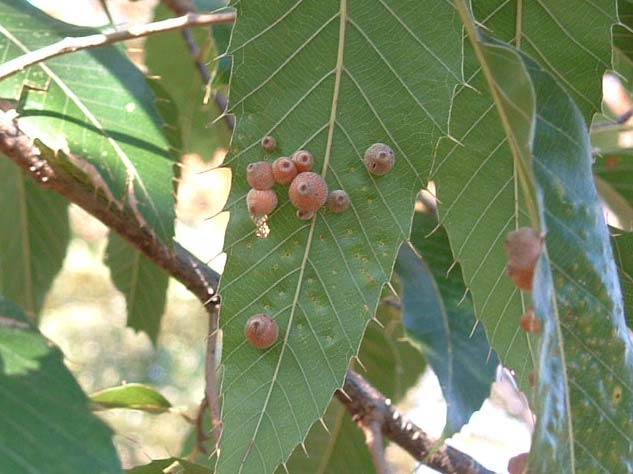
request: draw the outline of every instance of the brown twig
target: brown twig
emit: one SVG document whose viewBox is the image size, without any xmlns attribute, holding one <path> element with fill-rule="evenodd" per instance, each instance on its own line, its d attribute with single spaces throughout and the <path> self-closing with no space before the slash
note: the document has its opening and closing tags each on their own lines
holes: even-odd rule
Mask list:
<svg viewBox="0 0 633 474">
<path fill-rule="evenodd" d="M 357 423 L 363 427 L 377 423 L 381 425 L 383 435 L 403 448 L 417 460 L 444 474 L 494 474 L 466 454 L 431 438 L 423 431 L 413 423 L 407 420 L 387 399 L 356 372 L 348 370 L 343 390 L 337 391 L 336 395 L 339 401 L 344 404 Z"/>
<path fill-rule="evenodd" d="M 189 13 L 182 16 L 152 23 L 131 26 L 125 29 L 103 34 L 97 34 L 80 37 L 68 37 L 40 49 L 32 51 L 0 65 L 0 80 L 4 79 L 18 73 L 31 66 L 58 56 L 81 50 L 94 48 L 117 42 L 143 37 L 158 33 L 192 27 L 233 22 L 236 16 L 234 12 L 212 14 L 201 14 Z"/>
</svg>

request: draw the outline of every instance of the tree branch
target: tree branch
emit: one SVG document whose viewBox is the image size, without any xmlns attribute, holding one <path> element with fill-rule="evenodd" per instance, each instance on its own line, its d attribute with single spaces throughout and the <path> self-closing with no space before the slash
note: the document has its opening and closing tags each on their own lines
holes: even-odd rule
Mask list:
<svg viewBox="0 0 633 474">
<path fill-rule="evenodd" d="M 0 80 L 4 79 L 18 73 L 31 66 L 55 57 L 77 51 L 99 47 L 113 43 L 142 37 L 169 31 L 192 27 L 233 22 L 236 16 L 232 11 L 227 13 L 205 14 L 188 13 L 182 16 L 152 23 L 132 26 L 126 29 L 115 31 L 111 33 L 97 34 L 80 37 L 67 37 L 56 43 L 28 53 L 0 65 Z"/>
<path fill-rule="evenodd" d="M 426 465 L 444 474 L 494 474 L 466 454 L 431 438 L 423 431 L 413 423 L 409 421 L 377 390 L 356 372 L 348 370 L 343 390 L 337 390 L 336 396 L 340 402 L 344 404 L 354 419 L 361 427 L 379 423 L 382 429 L 382 434 L 403 448 L 417 460 Z"/>
</svg>

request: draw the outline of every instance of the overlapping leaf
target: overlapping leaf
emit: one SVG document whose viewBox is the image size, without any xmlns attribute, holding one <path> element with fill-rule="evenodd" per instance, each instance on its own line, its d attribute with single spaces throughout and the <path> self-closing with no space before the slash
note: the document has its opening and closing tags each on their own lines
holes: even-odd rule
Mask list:
<svg viewBox="0 0 633 474">
<path fill-rule="evenodd" d="M 526 211 L 519 197 L 520 184 L 511 159 L 511 144 L 515 143 L 525 154 L 528 136 L 507 137 L 477 60 L 468 46 L 465 55 L 464 71 L 470 86 L 461 88 L 456 93 L 451 114 L 450 133 L 461 145 L 444 139 L 438 148 L 432 174 L 438 189 L 440 220 L 446 227 L 455 258 L 462 266 L 465 282 L 472 293 L 477 317 L 483 321 L 491 344 L 505 365 L 515 370 L 522 388 L 528 391 L 527 376 L 535 362 L 534 348 L 518 326 L 518 319 L 526 308 L 525 299 L 505 276 L 504 238 L 507 233 L 525 223 Z M 520 37 L 520 45 L 534 55 L 579 102 L 586 119 L 600 109 L 601 77 L 611 58 L 610 28 L 617 21 L 615 1 L 607 0 L 574 3 L 549 0 L 529 2 L 499 2 L 495 0 L 473 0 L 475 16 L 496 38 L 516 43 Z M 522 120 L 534 106 L 530 97 L 516 98 L 516 109 L 508 115 L 508 123 Z M 520 76 L 500 84 L 509 91 L 525 91 Z"/>
<path fill-rule="evenodd" d="M 538 384 L 536 400 L 537 422 L 530 458 L 530 473 L 543 474 L 554 471 L 563 473 L 628 472 L 633 468 L 631 448 L 633 425 L 627 414 L 633 409 L 633 365 L 631 359 L 631 342 L 624 321 L 621 295 L 607 229 L 591 171 L 591 149 L 586 125 L 578 108 L 552 76 L 526 55 L 506 44 L 475 37 L 475 49 L 483 67 L 487 69 L 487 80 L 496 99 L 496 109 L 503 120 L 513 110 L 521 112 L 525 120 L 504 124 L 509 139 L 529 136 L 530 155 L 520 154 L 521 146 L 513 148 L 514 161 L 529 170 L 536 197 L 537 215 L 530 215 L 531 225 L 541 229 L 546 235 L 545 252 L 539 263 L 533 296 L 534 311 L 544 322 L 538 367 Z M 463 2 L 459 2 L 461 11 L 471 35 L 478 35 Z M 522 195 L 527 203 L 533 198 L 528 185 Z M 530 97 L 533 108 L 527 110 L 520 105 Z M 515 84 L 527 85 L 525 90 Z M 516 129 L 527 126 L 529 131 Z"/>
<path fill-rule="evenodd" d="M 0 217 L 0 284 L 0 293 L 18 304 L 33 318 L 38 314 L 54 278 L 62 266 L 70 236 L 67 208 L 69 203 L 51 191 L 45 191 L 5 156 L 0 156 L 0 201 L 4 205 Z"/>
<path fill-rule="evenodd" d="M 311 424 L 323 415 L 335 388 L 341 385 L 350 358 L 356 354 L 367 321 L 373 316 L 383 284 L 388 281 L 399 244 L 409 235 L 415 195 L 421 186 L 436 140 L 445 133 L 452 90 L 461 80 L 461 31 L 452 6 L 447 2 L 410 0 L 386 1 L 261 2 L 241 0 L 230 49 L 234 62 L 230 103 L 238 121 L 228 162 L 234 175 L 229 207 L 231 215 L 225 246 L 228 259 L 221 286 L 224 341 L 222 383 L 224 429 L 217 468 L 219 473 L 272 472 L 305 437 Z M 321 210 L 312 221 L 298 221 L 282 187 L 277 188 L 281 204 L 269 218 L 270 236 L 259 240 L 243 201 L 248 188 L 245 178 L 245 165 L 266 157 L 258 143 L 265 134 L 274 134 L 280 147 L 269 159 L 306 147 L 316 156 L 316 170 L 324 175 L 331 189 L 343 188 L 351 195 L 352 209 L 338 216 Z M 249 315 L 268 311 L 280 325 L 280 342 L 264 352 L 246 345 L 242 329 Z M 375 142 L 385 142 L 395 150 L 398 162 L 391 174 L 377 179 L 368 174 L 360 161 L 365 149 Z"/>
<path fill-rule="evenodd" d="M 499 360 L 488 344 L 483 328 L 476 322 L 471 297 L 467 295 L 459 266 L 452 266 L 452 256 L 445 230 L 441 228 L 436 229 L 436 217 L 427 214 L 415 213 L 411 235 L 411 246 L 405 244 L 400 250 L 395 269 L 403 285 L 402 300 L 404 311 L 404 322 L 408 335 L 421 346 L 439 380 L 448 406 L 445 436 L 450 436 L 461 429 L 489 395 Z"/>
<path fill-rule="evenodd" d="M 616 235 L 612 237 L 613 252 L 616 260 L 623 297 L 625 315 L 629 327 L 633 327 L 633 233 L 623 233 L 625 234 Z"/>
<path fill-rule="evenodd" d="M 65 366 L 61 352 L 28 323 L 26 317 L 17 306 L 0 297 L 0 427 L 0 449 L 2 456 L 1 473 L 69 474 L 74 473 L 120 474 L 121 468 L 111 437 L 111 432 L 90 410 L 88 399 Z"/>
</svg>

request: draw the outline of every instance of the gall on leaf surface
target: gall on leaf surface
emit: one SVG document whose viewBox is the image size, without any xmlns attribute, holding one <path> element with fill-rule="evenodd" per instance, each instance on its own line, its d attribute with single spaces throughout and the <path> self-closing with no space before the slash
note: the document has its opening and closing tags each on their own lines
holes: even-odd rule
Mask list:
<svg viewBox="0 0 633 474">
<path fill-rule="evenodd" d="M 439 137 L 445 136 L 454 87 L 461 82 L 461 26 L 450 2 L 409 0 L 385 1 L 326 0 L 318 2 L 241 0 L 230 49 L 234 64 L 229 103 L 238 123 L 226 163 L 233 171 L 232 189 L 227 208 L 231 214 L 225 244 L 228 259 L 219 289 L 223 299 L 221 322 L 224 338 L 220 375 L 223 430 L 216 470 L 220 474 L 273 472 L 305 438 L 311 425 L 323 415 L 336 388 L 341 386 L 351 357 L 356 355 L 367 323 L 374 315 L 383 285 L 389 281 L 399 246 L 410 232 L 415 195 L 425 184 L 433 149 Z M 269 160 L 305 149 L 314 154 L 314 171 L 322 175 L 330 188 L 349 192 L 352 207 L 338 215 L 321 208 L 311 220 L 298 220 L 285 191 L 279 186 L 279 207 L 268 217 L 269 236 L 259 240 L 243 201 L 249 189 L 245 177 L 246 165 L 262 159 L 261 136 L 274 135 L 279 145 Z M 279 324 L 280 342 L 263 352 L 247 345 L 242 331 L 249 316 L 260 311 L 271 315 Z M 397 154 L 397 164 L 389 175 L 376 179 L 367 172 L 362 161 L 364 151 L 375 142 L 387 143 Z"/>
</svg>

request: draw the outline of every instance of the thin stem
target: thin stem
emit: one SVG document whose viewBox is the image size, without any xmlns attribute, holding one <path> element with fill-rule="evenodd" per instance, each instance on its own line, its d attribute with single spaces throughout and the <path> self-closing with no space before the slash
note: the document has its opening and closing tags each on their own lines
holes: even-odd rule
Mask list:
<svg viewBox="0 0 633 474">
<path fill-rule="evenodd" d="M 376 420 L 363 427 L 366 439 L 366 443 L 376 470 L 376 474 L 389 474 L 389 470 L 385 454 L 385 449 L 382 431 L 382 421 Z"/>
<path fill-rule="evenodd" d="M 228 13 L 204 14 L 189 13 L 182 16 L 152 23 L 137 25 L 110 33 L 103 33 L 80 37 L 68 37 L 40 49 L 32 51 L 0 65 L 0 80 L 7 78 L 20 72 L 26 68 L 58 56 L 82 50 L 100 47 L 105 45 L 174 30 L 180 30 L 184 28 L 215 24 L 232 23 L 236 16 L 232 11 Z"/>
</svg>

